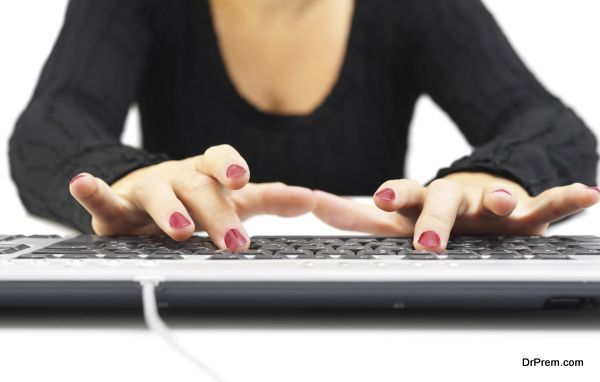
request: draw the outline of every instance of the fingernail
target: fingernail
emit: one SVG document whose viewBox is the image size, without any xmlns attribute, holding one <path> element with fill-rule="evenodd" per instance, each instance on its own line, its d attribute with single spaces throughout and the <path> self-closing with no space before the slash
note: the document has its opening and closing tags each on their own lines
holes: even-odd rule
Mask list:
<svg viewBox="0 0 600 382">
<path fill-rule="evenodd" d="M 385 188 L 375 194 L 375 196 L 383 200 L 389 201 L 393 201 L 395 198 L 395 193 L 392 189 L 388 188 Z"/>
<path fill-rule="evenodd" d="M 500 188 L 501 189 L 498 189 L 492 192 L 495 193 L 500 192 L 505 193 L 511 196 L 513 195 L 508 191 L 508 190 Z"/>
<path fill-rule="evenodd" d="M 229 178 L 236 178 L 241 176 L 245 174 L 246 170 L 242 167 L 238 165 L 233 164 L 228 167 L 226 171 L 226 176 Z"/>
<path fill-rule="evenodd" d="M 424 231 L 420 236 L 418 240 L 418 243 L 424 246 L 429 247 L 438 247 L 440 244 L 440 238 L 438 234 L 433 231 L 429 230 L 430 231 Z"/>
<path fill-rule="evenodd" d="M 78 175 L 77 175 L 71 179 L 70 184 L 74 183 L 77 180 L 85 176 L 83 175 L 85 174 L 80 174 Z"/>
<path fill-rule="evenodd" d="M 170 216 L 169 223 L 172 228 L 179 229 L 187 226 L 191 224 L 191 222 L 182 214 L 178 212 L 175 212 Z"/>
<path fill-rule="evenodd" d="M 600 193 L 600 189 L 599 187 L 595 187 L 591 186 L 586 188 L 593 190 L 594 190 Z"/>
<path fill-rule="evenodd" d="M 225 243 L 227 248 L 233 250 L 234 250 L 242 246 L 246 243 L 246 240 L 244 236 L 236 229 L 230 229 L 226 234 L 224 238 Z"/>
</svg>

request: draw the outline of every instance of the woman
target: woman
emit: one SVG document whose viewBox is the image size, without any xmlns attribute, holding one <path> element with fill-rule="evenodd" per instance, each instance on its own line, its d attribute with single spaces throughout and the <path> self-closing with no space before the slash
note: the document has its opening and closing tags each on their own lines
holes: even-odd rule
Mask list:
<svg viewBox="0 0 600 382">
<path fill-rule="evenodd" d="M 600 201 L 600 189 L 594 187 L 597 156 L 595 138 L 576 115 L 542 87 L 517 56 L 480 0 L 87 0 L 71 0 L 60 36 L 44 69 L 32 99 L 17 124 L 10 146 L 12 174 L 28 211 L 102 235 L 164 233 L 179 241 L 204 229 L 219 248 L 248 248 L 249 238 L 240 221 L 256 213 L 270 213 L 288 216 L 311 212 L 336 227 L 387 235 L 414 235 L 415 248 L 444 251 L 450 232 L 476 234 L 540 234 L 553 222 Z M 402 178 L 408 129 L 416 99 L 426 92 L 454 119 L 475 150 L 441 171 L 427 187 Z M 125 146 L 118 141 L 130 103 L 138 102 L 143 126 L 143 151 Z M 359 205 L 333 194 L 369 194 L 374 192 L 375 207 Z"/>
</svg>

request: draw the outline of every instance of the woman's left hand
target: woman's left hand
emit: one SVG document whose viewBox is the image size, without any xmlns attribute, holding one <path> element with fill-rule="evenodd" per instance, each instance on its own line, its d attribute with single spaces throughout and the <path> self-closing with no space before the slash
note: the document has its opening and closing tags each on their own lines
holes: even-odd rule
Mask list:
<svg viewBox="0 0 600 382">
<path fill-rule="evenodd" d="M 386 181 L 374 195 L 375 207 L 363 204 L 321 191 L 314 191 L 317 198 L 317 208 L 313 211 L 320 219 L 340 229 L 373 233 L 377 235 L 412 236 L 415 248 L 440 252 L 445 249 L 450 233 L 466 235 L 538 235 L 543 233 L 551 223 L 600 202 L 600 189 L 577 183 L 549 189 L 534 197 L 529 196 L 525 189 L 513 181 L 484 173 L 464 172 L 455 173 L 434 181 L 427 187 L 421 186 L 418 182 L 405 179 Z"/>
</svg>

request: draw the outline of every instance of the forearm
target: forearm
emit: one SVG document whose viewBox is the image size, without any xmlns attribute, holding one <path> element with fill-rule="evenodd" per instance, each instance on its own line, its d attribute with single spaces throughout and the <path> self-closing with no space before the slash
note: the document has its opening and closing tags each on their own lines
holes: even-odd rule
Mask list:
<svg viewBox="0 0 600 382">
<path fill-rule="evenodd" d="M 123 145 L 96 121 L 91 114 L 82 109 L 56 101 L 33 101 L 20 117 L 10 141 L 9 153 L 12 177 L 18 189 L 22 202 L 30 213 L 70 225 L 84 232 L 91 232 L 90 217 L 71 196 L 68 189 L 69 180 L 79 172 L 93 172 L 107 181 L 112 182 L 130 171 L 167 159 L 163 156 L 152 154 Z"/>
<path fill-rule="evenodd" d="M 596 184 L 596 167 L 598 162 L 596 139 L 592 133 L 572 110 L 564 107 L 553 106 L 525 112 L 498 128 L 493 137 L 487 142 L 475 148 L 472 154 L 455 161 L 450 167 L 440 170 L 436 177 L 443 177 L 455 172 L 476 171 L 488 173 L 515 181 L 527 190 L 529 194 L 536 195 L 549 188 L 578 182 L 589 185 Z"/>
</svg>

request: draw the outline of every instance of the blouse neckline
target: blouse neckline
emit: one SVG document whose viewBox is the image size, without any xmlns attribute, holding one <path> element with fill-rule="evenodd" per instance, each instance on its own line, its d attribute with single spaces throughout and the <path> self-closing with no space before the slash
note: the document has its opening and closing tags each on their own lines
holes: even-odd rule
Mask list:
<svg viewBox="0 0 600 382">
<path fill-rule="evenodd" d="M 223 95 L 246 120 L 258 126 L 273 127 L 300 127 L 307 128 L 311 126 L 317 126 L 319 121 L 333 113 L 329 111 L 337 106 L 348 92 L 349 84 L 352 80 L 351 74 L 357 54 L 357 30 L 359 23 L 360 1 L 355 1 L 350 24 L 343 60 L 335 81 L 325 97 L 313 111 L 305 114 L 283 114 L 266 112 L 259 109 L 240 94 L 228 73 L 227 68 L 220 49 L 219 42 L 211 12 L 209 0 L 205 0 L 193 3 L 204 5 L 194 13 L 200 16 L 199 22 L 206 26 L 208 34 L 208 59 L 212 60 L 210 67 L 214 72 L 214 76 Z M 201 28 L 195 28 L 197 32 Z"/>
</svg>

